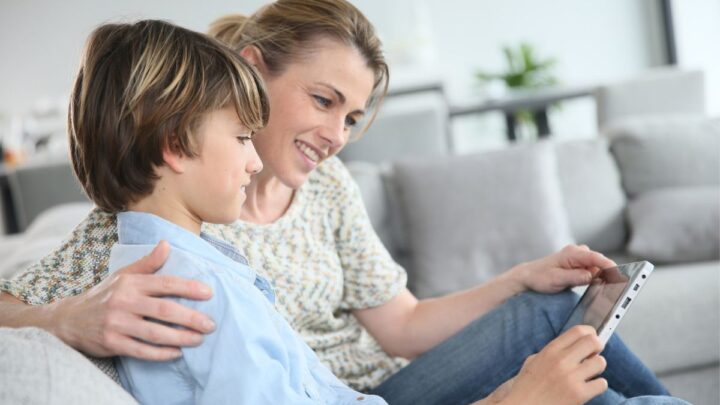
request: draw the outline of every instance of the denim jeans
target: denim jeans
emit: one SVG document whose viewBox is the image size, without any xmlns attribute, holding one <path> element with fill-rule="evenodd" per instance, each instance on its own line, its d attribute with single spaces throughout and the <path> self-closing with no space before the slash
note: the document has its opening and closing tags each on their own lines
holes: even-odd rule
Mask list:
<svg viewBox="0 0 720 405">
<path fill-rule="evenodd" d="M 556 337 L 579 297 L 570 290 L 562 293 L 549 295 L 530 292 L 515 296 L 486 315 L 474 321 L 458 333 L 416 359 L 373 390 L 372 394 L 380 395 L 391 405 L 414 404 L 467 404 L 486 397 L 503 383 L 517 374 L 528 356 L 538 352 L 549 342 Z M 592 405 L 624 403 L 628 405 L 663 404 L 687 404 L 683 401 L 669 397 L 667 391 L 654 375 L 625 345 L 618 336 L 612 335 L 602 354 L 607 361 L 608 366 L 602 376 L 607 379 L 610 388 L 603 394 L 590 401 Z"/>
</svg>

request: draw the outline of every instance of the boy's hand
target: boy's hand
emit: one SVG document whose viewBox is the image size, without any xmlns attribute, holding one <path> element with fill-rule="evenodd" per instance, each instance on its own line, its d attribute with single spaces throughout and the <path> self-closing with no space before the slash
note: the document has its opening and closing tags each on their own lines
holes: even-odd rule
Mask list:
<svg viewBox="0 0 720 405">
<path fill-rule="evenodd" d="M 582 404 L 607 390 L 607 380 L 597 377 L 605 370 L 606 364 L 605 359 L 599 355 L 603 347 L 592 327 L 581 325 L 572 328 L 551 342 L 539 353 L 528 358 L 517 376 L 513 378 L 508 393 L 504 393 L 501 403 L 514 404 L 539 404 L 566 405 Z"/>
<path fill-rule="evenodd" d="M 83 294 L 67 298 L 52 304 L 55 321 L 48 328 L 68 344 L 83 352 L 98 357 L 122 355 L 157 361 L 168 360 L 180 356 L 179 347 L 199 345 L 203 339 L 203 333 L 211 332 L 214 328 L 212 320 L 201 313 L 160 297 L 173 296 L 196 300 L 207 300 L 213 295 L 209 287 L 199 282 L 171 276 L 160 276 L 153 274 L 164 264 L 169 252 L 169 244 L 162 240 L 149 255 L 110 275 L 99 284 Z M 188 328 L 184 330 L 170 327 L 145 319 L 147 317 Z M 149 344 L 136 339 L 153 343 Z"/>
</svg>

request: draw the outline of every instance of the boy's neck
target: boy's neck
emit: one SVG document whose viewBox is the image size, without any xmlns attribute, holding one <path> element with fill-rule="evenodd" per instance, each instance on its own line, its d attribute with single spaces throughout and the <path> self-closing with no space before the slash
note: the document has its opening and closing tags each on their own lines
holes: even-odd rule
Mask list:
<svg viewBox="0 0 720 405">
<path fill-rule="evenodd" d="M 153 214 L 179 226 L 191 232 L 196 235 L 200 235 L 202 221 L 177 199 L 167 195 L 161 195 L 164 193 L 158 191 L 162 187 L 156 187 L 156 190 L 150 195 L 142 198 L 136 202 L 128 205 L 128 210 Z"/>
</svg>

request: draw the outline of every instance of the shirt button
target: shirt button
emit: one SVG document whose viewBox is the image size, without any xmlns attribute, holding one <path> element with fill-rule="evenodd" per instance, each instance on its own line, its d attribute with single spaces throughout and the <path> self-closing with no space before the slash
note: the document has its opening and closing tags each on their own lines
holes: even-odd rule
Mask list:
<svg viewBox="0 0 720 405">
<path fill-rule="evenodd" d="M 355 399 L 358 401 L 362 401 L 366 398 L 364 396 L 360 396 Z"/>
</svg>

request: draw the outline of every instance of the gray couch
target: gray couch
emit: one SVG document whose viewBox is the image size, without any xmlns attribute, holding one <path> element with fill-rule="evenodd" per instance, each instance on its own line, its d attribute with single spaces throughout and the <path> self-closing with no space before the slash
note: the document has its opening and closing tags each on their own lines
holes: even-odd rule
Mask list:
<svg viewBox="0 0 720 405">
<path fill-rule="evenodd" d="M 397 158 L 394 162 L 363 162 L 361 154 L 350 145 L 343 156 L 358 183 L 374 226 L 394 257 L 408 268 L 410 288 L 420 297 L 436 296 L 472 286 L 508 269 L 512 265 L 548 254 L 568 243 L 584 243 L 622 263 L 646 258 L 656 265 L 656 270 L 618 330 L 630 347 L 657 373 L 673 394 L 699 405 L 720 403 L 720 318 L 720 236 L 720 122 L 696 116 L 667 116 L 630 119 L 596 139 L 528 144 L 476 154 L 456 156 L 426 151 L 422 157 Z M 367 139 L 367 143 L 384 142 L 380 139 Z M 392 150 L 391 139 L 384 147 Z"/>
<path fill-rule="evenodd" d="M 373 139 L 372 135 L 347 148 L 343 156 L 359 185 L 373 224 L 395 258 L 408 268 L 410 288 L 420 297 L 434 296 L 472 286 L 520 262 L 548 254 L 568 243 L 584 243 L 622 262 L 643 258 L 655 262 L 656 270 L 619 330 L 630 347 L 655 371 L 674 394 L 697 405 L 720 403 L 719 389 L 720 337 L 719 303 L 720 265 L 718 258 L 718 180 L 720 164 L 720 130 L 717 122 L 691 117 L 664 117 L 629 122 L 611 132 L 607 138 L 557 143 L 547 142 L 470 155 L 451 156 L 442 142 L 423 142 L 427 149 L 389 163 L 371 163 L 357 161 Z M 7 277 L 48 252 L 91 207 L 86 203 L 59 206 L 40 215 L 24 233 L 0 240 L 0 277 Z M 18 335 L 0 330 L 1 343 L 18 342 Z M 0 373 L 5 388 L 23 375 Z M 86 374 L 89 362 L 70 372 Z M 103 374 L 93 374 L 100 386 L 105 383 Z M 412 142 L 412 137 L 404 136 L 402 142 Z"/>
</svg>

